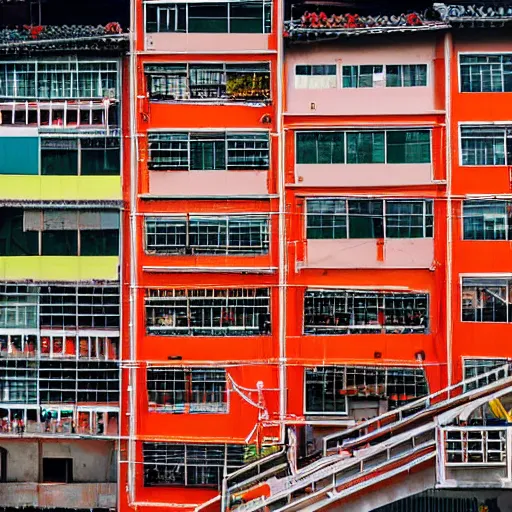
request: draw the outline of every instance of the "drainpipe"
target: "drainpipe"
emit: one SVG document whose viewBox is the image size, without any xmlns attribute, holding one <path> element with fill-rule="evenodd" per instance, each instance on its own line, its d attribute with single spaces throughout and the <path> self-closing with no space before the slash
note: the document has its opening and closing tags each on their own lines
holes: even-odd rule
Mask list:
<svg viewBox="0 0 512 512">
<path fill-rule="evenodd" d="M 280 389 L 279 406 L 280 428 L 280 442 L 284 445 L 285 437 L 285 420 L 287 409 L 287 369 L 286 360 L 287 356 L 286 343 L 286 289 L 288 268 L 287 263 L 286 220 L 285 173 L 285 140 L 283 126 L 283 95 L 284 63 L 284 44 L 282 31 L 284 26 L 284 2 L 279 1 L 276 29 L 277 35 L 277 72 L 276 76 L 277 84 L 277 129 L 279 145 L 278 180 L 279 208 L 279 385 Z"/>
<path fill-rule="evenodd" d="M 453 312 L 452 290 L 453 280 L 452 258 L 453 254 L 453 227 L 452 194 L 452 158 L 451 93 L 452 82 L 451 77 L 451 68 L 453 48 L 452 32 L 446 32 L 444 39 L 445 79 L 446 145 L 446 180 L 447 186 L 446 190 L 447 200 L 447 237 L 446 242 L 447 246 L 446 269 L 446 343 L 447 365 L 447 386 L 451 388 L 453 380 L 452 356 Z M 448 397 L 450 397 L 450 391 L 448 391 Z"/>
<path fill-rule="evenodd" d="M 130 183 L 129 216 L 130 226 L 129 230 L 130 242 L 130 253 L 129 328 L 130 358 L 129 371 L 129 415 L 128 464 L 128 486 L 130 503 L 135 503 L 135 486 L 136 466 L 135 462 L 136 454 L 135 438 L 137 425 L 136 420 L 137 375 L 136 358 L 137 294 L 137 211 L 138 173 L 137 112 L 137 56 L 136 52 L 137 36 L 137 15 L 136 0 L 130 0 L 131 21 L 130 28 L 130 140 Z"/>
</svg>

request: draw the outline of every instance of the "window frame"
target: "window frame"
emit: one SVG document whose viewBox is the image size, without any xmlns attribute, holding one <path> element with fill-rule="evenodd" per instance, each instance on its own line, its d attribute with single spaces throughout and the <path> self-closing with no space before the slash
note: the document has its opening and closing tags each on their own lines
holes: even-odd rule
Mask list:
<svg viewBox="0 0 512 512">
<path fill-rule="evenodd" d="M 326 130 L 322 129 L 313 130 L 309 129 L 305 130 L 294 130 L 294 166 L 301 165 L 428 165 L 433 166 L 433 131 L 432 127 L 416 127 L 407 129 L 391 128 L 381 128 L 376 130 L 370 127 L 363 129 L 330 129 Z M 320 163 L 302 163 L 298 162 L 298 158 L 299 152 L 297 148 L 298 139 L 298 135 L 311 133 L 316 134 L 329 133 L 339 133 L 343 135 L 343 163 L 326 164 Z M 407 133 L 428 132 L 429 136 L 429 162 L 412 162 L 388 163 L 388 139 L 387 134 L 391 132 L 402 132 Z M 348 163 L 349 147 L 347 134 L 360 134 L 363 133 L 384 134 L 384 162 L 380 163 Z"/>
<path fill-rule="evenodd" d="M 189 0 L 182 1 L 178 0 L 170 1 L 164 3 L 152 0 L 144 0 L 144 34 L 171 34 L 176 33 L 199 34 L 214 34 L 218 33 L 227 34 L 256 34 L 269 35 L 273 33 L 272 7 L 272 0 L 257 0 L 247 1 L 240 5 L 261 4 L 262 16 L 262 32 L 236 32 L 232 31 L 232 19 L 239 19 L 231 15 L 231 3 L 238 7 L 240 3 L 235 0 L 220 0 L 214 5 L 225 5 L 227 14 L 226 18 L 227 32 L 189 32 L 190 19 L 189 10 L 189 5 L 199 5 L 208 6 L 209 2 Z M 148 7 L 154 5 L 160 11 L 167 10 L 169 11 L 174 9 L 176 12 L 174 20 L 175 30 L 159 31 L 148 31 Z M 178 29 L 179 20 L 178 19 L 178 6 L 184 6 L 184 29 Z M 159 22 L 157 20 L 157 27 Z"/>
<path fill-rule="evenodd" d="M 225 368 L 218 368 L 195 366 L 165 366 L 149 365 L 146 372 L 146 382 L 148 406 L 148 412 L 179 414 L 229 414 L 231 389 L 229 382 L 229 376 Z M 202 382 L 212 386 L 211 394 L 225 398 L 220 401 L 211 400 L 200 404 L 198 400 L 193 400 L 197 392 L 194 388 L 194 382 Z M 168 405 L 157 402 L 152 407 L 150 397 L 152 393 L 164 395 L 170 393 L 174 397 L 172 404 Z M 157 375 L 160 370 L 166 376 L 173 374 L 174 380 L 150 380 L 150 374 Z M 170 389 L 158 390 L 150 390 L 150 384 L 154 382 L 154 388 L 158 387 L 158 382 L 171 383 Z M 210 379 L 194 381 L 194 375 L 199 376 L 203 375 L 207 376 L 210 372 Z M 224 380 L 212 378 L 214 374 L 224 376 Z M 183 384 L 183 390 L 176 389 L 177 382 Z M 183 397 L 182 401 L 177 398 L 181 393 Z M 178 380 L 179 375 L 182 374 L 182 380 Z M 215 388 L 223 386 L 223 390 Z"/>
<path fill-rule="evenodd" d="M 459 282 L 460 296 L 459 294 L 460 305 L 459 322 L 466 324 L 497 324 L 506 325 L 512 323 L 512 312 L 511 308 L 512 302 L 512 275 L 502 274 L 482 274 L 478 275 L 472 274 L 461 274 L 459 277 Z M 483 283 L 487 280 L 496 282 L 503 281 L 502 285 L 507 289 L 505 290 L 507 299 L 505 305 L 506 320 L 502 321 L 464 320 L 464 280 L 480 281 Z M 471 287 L 475 288 L 474 293 L 477 293 L 479 288 L 486 288 L 485 284 L 478 285 L 471 283 L 466 285 L 467 288 Z M 472 308 L 475 317 L 479 309 L 483 319 L 484 307 L 478 308 L 476 306 Z M 477 305 L 479 300 L 477 295 L 475 295 L 474 301 Z M 473 293 L 473 290 L 469 290 L 465 293 Z M 488 287 L 491 287 L 493 283 L 491 281 Z"/>
<path fill-rule="evenodd" d="M 376 375 L 380 372 L 384 374 L 385 390 L 389 393 L 388 384 L 388 380 L 393 372 L 402 371 L 405 379 L 407 371 L 415 373 L 414 377 L 417 378 L 423 377 L 426 390 L 426 394 L 416 396 L 413 400 L 405 401 L 408 403 L 422 397 L 429 395 L 429 385 L 426 373 L 424 369 L 416 366 L 405 366 L 401 367 L 397 366 L 390 367 L 382 366 L 372 366 L 356 365 L 352 366 L 346 365 L 319 365 L 315 366 L 308 366 L 304 367 L 303 378 L 303 410 L 305 416 L 341 416 L 348 417 L 350 412 L 349 405 L 348 383 L 347 380 L 348 375 L 356 374 L 358 370 L 363 371 L 374 371 Z M 307 382 L 307 372 L 317 373 L 318 369 L 324 370 L 342 370 L 343 373 L 342 380 L 343 387 L 340 389 L 345 391 L 345 412 L 335 411 L 311 411 L 307 409 L 308 397 Z M 414 383 L 419 387 L 421 384 Z M 390 401 L 389 395 L 386 399 Z M 404 386 L 406 385 L 404 380 Z"/>
<path fill-rule="evenodd" d="M 429 292 L 413 291 L 381 291 L 377 289 L 369 290 L 362 290 L 338 287 L 329 289 L 317 287 L 307 287 L 303 293 L 302 314 L 302 336 L 342 336 L 366 334 L 394 334 L 398 335 L 409 334 L 425 335 L 430 333 L 431 327 L 431 300 Z M 391 320 L 394 315 L 386 315 L 387 307 L 386 300 L 389 301 L 390 307 L 400 315 L 400 308 L 393 307 L 395 300 L 421 301 L 425 301 L 425 309 L 423 315 L 419 317 L 420 323 L 400 324 L 386 323 L 388 316 Z M 335 325 L 329 321 L 323 324 L 317 323 L 308 325 L 308 294 L 315 303 L 311 307 L 314 315 L 323 315 L 314 311 L 320 309 L 322 301 L 327 304 L 331 312 L 322 314 L 328 319 L 338 317 L 343 322 Z M 345 305 L 343 312 L 335 311 L 336 303 Z M 365 318 L 363 322 L 357 323 L 363 312 Z M 328 304 L 331 298 L 332 304 Z M 381 319 L 385 322 L 380 323 Z M 415 311 L 414 307 L 411 311 Z"/>
<path fill-rule="evenodd" d="M 215 172 L 232 171 L 236 172 L 253 171 L 269 171 L 272 163 L 272 144 L 269 130 L 256 130 L 232 131 L 208 130 L 185 131 L 149 130 L 146 137 L 148 148 L 147 166 L 149 171 L 162 171 Z M 193 145 L 202 143 L 223 144 L 223 150 L 218 156 L 216 150 L 212 151 L 213 167 L 218 166 L 217 158 L 223 157 L 223 168 L 205 169 L 195 169 L 193 165 Z M 246 167 L 237 166 L 235 156 L 238 151 L 254 152 L 253 158 L 257 159 L 257 155 L 266 153 L 265 159 L 267 164 L 265 167 L 258 165 L 250 166 L 250 157 Z M 169 160 L 172 156 L 174 151 L 181 153 L 178 165 L 171 166 L 164 162 L 155 167 L 152 158 L 152 152 L 166 152 Z M 180 148 L 163 148 L 159 146 L 152 149 L 151 144 L 162 144 L 179 142 Z M 243 147 L 236 147 L 237 143 L 245 143 L 251 145 L 266 144 L 266 147 L 259 148 Z M 175 138 L 156 140 L 159 136 L 177 137 Z M 253 136 L 253 139 L 245 139 L 246 136 Z M 153 136 L 155 140 L 151 140 Z"/>
<path fill-rule="evenodd" d="M 494 52 L 484 52 L 464 51 L 462 52 L 458 52 L 457 56 L 458 80 L 458 94 L 489 94 L 502 93 L 512 92 L 512 91 L 504 91 L 504 83 L 503 62 L 500 62 L 501 72 L 501 82 L 503 90 L 499 91 L 462 91 L 462 66 L 466 64 L 462 64 L 461 57 L 477 57 L 481 56 L 485 57 L 494 56 L 501 56 L 512 55 L 512 52 L 508 51 Z M 472 64 L 467 64 L 468 66 Z"/>
<path fill-rule="evenodd" d="M 435 203 L 434 199 L 415 198 L 390 198 L 378 197 L 370 199 L 369 198 L 352 196 L 350 197 L 311 197 L 305 198 L 305 211 L 303 228 L 306 240 L 334 240 L 357 239 L 365 239 L 350 237 L 350 216 L 349 201 L 382 201 L 382 214 L 383 240 L 397 240 L 404 239 L 408 240 L 423 239 L 434 239 L 435 235 Z M 308 203 L 322 201 L 338 201 L 345 204 L 345 213 L 331 215 L 339 216 L 344 218 L 346 237 L 321 238 L 308 238 L 308 219 L 310 214 L 308 212 Z M 419 237 L 391 237 L 387 235 L 388 225 L 388 216 L 396 216 L 400 214 L 387 213 L 387 203 L 422 203 L 422 222 L 423 236 Z M 432 226 L 427 226 L 427 218 L 432 217 Z M 432 213 L 428 214 L 428 204 L 430 204 Z M 427 236 L 427 233 L 430 228 L 432 232 L 431 236 Z M 377 237 L 367 238 L 370 239 L 380 239 Z M 330 217 L 331 214 L 324 214 Z"/>
<path fill-rule="evenodd" d="M 461 240 L 468 242 L 504 242 L 512 240 L 512 200 L 505 198 L 501 199 L 498 197 L 492 197 L 494 198 L 464 199 L 462 201 L 461 232 Z M 504 203 L 505 207 L 504 218 L 504 238 L 485 238 L 485 213 L 483 214 L 484 220 L 483 230 L 484 238 L 466 238 L 466 231 L 465 220 L 473 218 L 470 216 L 466 216 L 466 207 L 471 205 L 467 203 L 487 203 L 490 205 L 497 203 Z M 496 229 L 493 230 L 496 234 Z"/>
<path fill-rule="evenodd" d="M 340 64 L 340 75 L 341 79 L 340 84 L 340 89 L 401 89 L 403 88 L 412 89 L 431 86 L 430 72 L 431 66 L 429 63 L 416 63 L 406 64 L 402 63 L 398 64 L 387 63 L 385 64 Z M 382 67 L 383 71 L 383 86 L 375 86 L 373 80 L 371 86 L 360 86 L 361 67 L 370 67 L 374 68 L 372 74 L 375 75 L 375 67 Z M 404 68 L 407 66 L 425 66 L 425 84 L 404 86 Z M 388 66 L 399 67 L 400 71 L 400 86 L 394 86 L 388 85 L 387 75 L 388 77 Z M 344 72 L 345 68 L 350 68 L 350 74 L 351 80 L 356 79 L 356 85 L 352 85 L 348 87 L 344 86 Z M 352 73 L 354 68 L 356 68 L 356 74 Z"/>
<path fill-rule="evenodd" d="M 510 363 L 510 359 L 503 357 L 493 358 L 495 357 L 470 357 L 462 356 L 462 366 L 463 380 L 466 380 L 470 378 L 479 376 L 505 365 L 505 364 Z M 464 385 L 464 392 L 477 389 L 488 384 L 495 380 L 489 380 L 489 376 L 485 379 L 487 383 L 480 384 L 480 380 L 485 380 L 483 379 L 479 379 L 471 383 Z M 475 374 L 471 376 L 467 376 L 467 372 L 470 368 L 476 370 Z M 489 365 L 479 365 L 478 362 L 487 363 L 493 362 L 496 363 L 493 368 Z M 501 372 L 497 372 L 497 375 L 506 376 Z M 470 360 L 473 364 L 470 366 L 467 364 Z M 483 367 L 483 372 L 477 371 Z"/>
<path fill-rule="evenodd" d="M 225 215 L 206 214 L 196 215 L 179 213 L 166 215 L 148 214 L 144 215 L 144 250 L 147 255 L 160 256 L 194 255 L 198 256 L 215 255 L 240 256 L 251 256 L 268 255 L 270 251 L 271 229 L 271 220 L 270 215 L 260 214 L 247 214 L 241 213 Z M 184 237 L 185 243 L 181 245 L 169 245 L 170 250 L 150 250 L 149 236 L 158 237 L 158 233 L 153 234 L 148 232 L 148 221 L 165 222 L 166 220 L 177 225 L 180 223 L 184 225 L 184 232 L 173 236 Z M 205 220 L 218 220 L 219 226 L 225 222 L 225 245 L 200 245 L 191 243 L 191 222 Z M 261 245 L 247 246 L 243 249 L 238 250 L 236 245 L 230 246 L 230 241 L 233 234 L 230 229 L 232 224 L 236 225 L 236 221 L 260 221 L 259 230 L 261 237 Z M 249 250 L 252 246 L 256 250 Z"/>
<path fill-rule="evenodd" d="M 512 165 L 512 123 L 503 123 L 499 122 L 495 123 L 483 123 L 481 122 L 477 124 L 469 122 L 460 122 L 458 130 L 458 146 L 459 156 L 458 163 L 460 167 L 470 167 L 474 168 L 481 167 L 489 168 L 506 167 Z M 463 140 L 462 131 L 464 128 L 473 129 L 485 129 L 487 128 L 496 130 L 503 130 L 504 154 L 504 164 L 465 164 L 463 158 Z M 507 137 L 507 130 L 510 130 L 510 135 Z M 510 139 L 510 152 L 509 149 L 509 144 L 506 143 Z M 468 137 L 469 140 L 478 137 Z M 511 160 L 509 163 L 509 151 Z"/>
<path fill-rule="evenodd" d="M 272 102 L 271 79 L 271 65 L 270 61 L 263 61 L 241 62 L 237 63 L 227 62 L 204 61 L 202 62 L 178 62 L 168 63 L 158 62 L 145 64 L 144 71 L 146 86 L 146 91 L 150 102 L 192 103 L 201 102 L 199 103 L 232 104 L 269 104 Z M 253 74 L 259 74 L 263 80 L 266 73 L 269 77 L 268 86 L 268 95 L 264 98 L 252 99 L 249 97 L 245 97 L 239 100 L 235 98 L 230 97 L 227 91 L 229 74 L 238 74 L 243 77 Z M 184 66 L 184 71 L 175 71 L 174 75 L 178 76 L 179 73 L 184 73 L 183 76 L 185 83 L 184 91 L 186 97 L 178 98 L 162 97 L 164 98 L 154 97 L 151 94 L 153 77 L 160 77 L 174 74 L 163 72 L 159 74 L 153 70 L 146 69 L 159 66 L 163 68 L 171 66 L 171 67 Z M 208 66 L 219 66 L 218 73 L 222 75 L 218 88 L 225 87 L 225 95 L 220 94 L 216 96 L 202 98 L 200 97 L 192 97 L 191 90 L 192 71 L 199 70 L 201 65 L 205 66 L 204 70 L 209 71 Z M 245 66 L 249 69 L 245 71 L 238 69 L 229 69 L 234 66 L 239 67 Z M 268 68 L 255 71 L 248 70 L 252 67 L 256 68 L 265 66 Z"/>
</svg>

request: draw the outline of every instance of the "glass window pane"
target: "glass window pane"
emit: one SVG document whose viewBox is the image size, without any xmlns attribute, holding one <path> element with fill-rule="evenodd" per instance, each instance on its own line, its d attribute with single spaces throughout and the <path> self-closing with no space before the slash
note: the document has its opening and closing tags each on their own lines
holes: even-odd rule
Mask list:
<svg viewBox="0 0 512 512">
<path fill-rule="evenodd" d="M 430 163 L 430 132 L 426 130 L 416 131 L 389 131 L 386 133 L 387 139 L 387 163 Z"/>
<path fill-rule="evenodd" d="M 384 238 L 383 207 L 383 200 L 348 200 L 349 222 L 349 238 Z"/>
<path fill-rule="evenodd" d="M 385 163 L 385 159 L 384 132 L 361 132 L 357 133 L 351 132 L 347 132 L 347 163 L 352 164 L 379 163 Z"/>
</svg>

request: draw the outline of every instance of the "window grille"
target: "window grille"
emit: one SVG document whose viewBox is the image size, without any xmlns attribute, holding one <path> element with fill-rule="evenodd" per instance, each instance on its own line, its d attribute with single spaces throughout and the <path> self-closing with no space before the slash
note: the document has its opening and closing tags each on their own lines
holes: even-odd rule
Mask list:
<svg viewBox="0 0 512 512">
<path fill-rule="evenodd" d="M 145 305 L 146 309 L 146 325 L 148 334 L 159 335 L 174 335 L 183 336 L 187 335 L 210 336 L 239 335 L 243 336 L 252 335 L 270 335 L 270 300 L 269 289 L 250 289 L 150 289 L 146 291 Z"/>
<path fill-rule="evenodd" d="M 5 284 L 0 286 L 0 329 L 11 328 L 17 328 L 30 329 L 37 328 L 38 324 L 38 287 L 13 284 Z"/>
<path fill-rule="evenodd" d="M 427 332 L 429 314 L 428 295 L 423 293 L 409 293 L 342 290 L 307 290 L 305 294 L 304 313 L 304 334 L 367 334 L 384 332 L 390 334 L 423 333 Z"/>
<path fill-rule="evenodd" d="M 313 89 L 336 88 L 337 84 L 336 71 L 336 65 L 297 65 L 295 68 L 295 88 L 300 89 Z"/>
<path fill-rule="evenodd" d="M 0 62 L 0 98 L 25 100 L 34 99 L 42 100 L 59 99 L 87 99 L 102 98 L 113 91 L 114 97 L 118 98 L 118 65 L 116 61 L 57 60 L 53 61 L 35 60 L 37 61 L 25 62 Z"/>
<path fill-rule="evenodd" d="M 202 486 L 219 488 L 222 482 L 225 467 L 228 474 L 243 466 L 245 445 L 201 444 L 151 443 L 145 442 L 143 446 L 144 472 L 144 486 Z"/>
<path fill-rule="evenodd" d="M 512 54 L 481 54 L 479 55 L 460 55 L 460 68 L 461 92 L 512 92 Z"/>
<path fill-rule="evenodd" d="M 348 399 L 373 398 L 388 399 L 391 408 L 399 407 L 418 398 L 428 395 L 428 386 L 424 370 L 417 368 L 405 368 L 325 366 L 305 369 L 305 414 L 348 414 Z"/>
<path fill-rule="evenodd" d="M 187 218 L 173 217 L 149 217 L 145 219 L 146 239 L 146 252 L 152 254 L 267 254 L 269 245 L 268 226 L 268 216 L 238 216 L 234 215 L 227 217 L 196 217 L 192 216 Z"/>
<path fill-rule="evenodd" d="M 240 1 L 224 2 L 213 4 L 206 3 L 168 4 L 146 4 L 146 33 L 165 32 L 212 33 L 271 33 L 271 13 L 272 3 L 266 0 L 256 1 Z"/>
<path fill-rule="evenodd" d="M 40 403 L 112 403 L 117 404 L 119 400 L 119 366 L 116 362 L 94 361 L 68 361 L 42 360 L 38 362 L 39 367 L 38 372 L 39 398 Z"/>
<path fill-rule="evenodd" d="M 463 225 L 464 223 L 463 238 L 466 240 L 511 240 L 511 235 L 510 231 L 512 226 L 512 202 L 503 200 L 464 200 L 463 205 Z"/>
<path fill-rule="evenodd" d="M 485 374 L 493 370 L 506 365 L 508 360 L 504 359 L 469 359 L 465 358 L 463 361 L 464 373 L 464 378 L 465 380 Z M 465 391 L 469 391 L 475 389 L 485 386 L 497 380 L 506 376 L 506 371 L 504 370 L 489 376 L 487 376 L 465 385 Z"/>
<path fill-rule="evenodd" d="M 512 297 L 511 288 L 512 279 L 508 278 L 484 278 L 462 278 L 462 322 L 480 322 L 503 323 L 512 321 L 510 310 L 509 297 Z"/>
<path fill-rule="evenodd" d="M 460 128 L 461 144 L 461 157 L 462 165 L 495 166 L 500 166 L 512 164 L 511 156 L 512 152 L 512 128 L 508 127 L 463 126 Z"/>
<path fill-rule="evenodd" d="M 147 382 L 149 409 L 162 412 L 181 413 L 225 413 L 228 409 L 228 393 L 226 381 L 226 373 L 224 369 L 199 368 L 184 368 L 152 367 L 147 369 Z"/>
<path fill-rule="evenodd" d="M 299 130 L 296 134 L 295 152 L 296 152 L 296 164 L 362 164 L 375 163 L 390 164 L 431 163 L 431 130 L 402 130 L 370 131 L 366 130 L 361 132 L 349 131 L 345 132 L 339 131 L 307 132 Z"/>
<path fill-rule="evenodd" d="M 6 403 L 28 404 L 37 403 L 37 371 L 36 362 L 23 359 L 0 359 L 0 401 Z"/>
<path fill-rule="evenodd" d="M 429 200 L 370 200 L 327 198 L 323 199 L 307 199 L 307 239 L 379 238 L 429 238 L 433 236 L 433 202 Z"/>
<path fill-rule="evenodd" d="M 149 154 L 148 168 L 154 170 L 164 169 L 179 170 L 267 170 L 269 166 L 269 132 L 262 133 L 236 132 L 216 132 L 174 133 L 154 132 L 148 134 Z"/>
<path fill-rule="evenodd" d="M 460 428 L 452 427 L 443 430 L 447 466 L 459 466 L 463 464 L 467 466 L 474 465 L 480 467 L 483 465 L 500 466 L 506 466 L 507 436 L 507 429 L 491 428 L 480 429 L 476 428 Z"/>
<path fill-rule="evenodd" d="M 246 64 L 183 64 L 175 65 L 159 64 L 145 65 L 145 71 L 148 81 L 149 98 L 156 100 L 163 100 L 184 101 L 189 100 L 200 101 L 204 100 L 211 101 L 264 101 L 270 99 L 270 63 L 248 63 Z"/>
</svg>

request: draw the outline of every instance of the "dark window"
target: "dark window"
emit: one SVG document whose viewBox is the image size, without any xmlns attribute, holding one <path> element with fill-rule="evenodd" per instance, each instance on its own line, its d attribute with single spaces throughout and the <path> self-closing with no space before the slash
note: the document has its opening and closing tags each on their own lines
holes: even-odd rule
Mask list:
<svg viewBox="0 0 512 512">
<path fill-rule="evenodd" d="M 296 162 L 299 164 L 333 164 L 345 162 L 344 153 L 345 137 L 343 132 L 298 132 L 296 136 Z"/>
<path fill-rule="evenodd" d="M 78 232 L 73 230 L 51 231 L 42 231 L 42 243 L 41 254 L 45 256 L 74 256 L 78 255 Z"/>
<path fill-rule="evenodd" d="M 43 457 L 42 462 L 42 481 L 45 483 L 73 483 L 73 459 L 69 458 L 51 458 Z"/>
<path fill-rule="evenodd" d="M 508 363 L 506 359 L 463 359 L 464 369 L 464 378 L 465 380 L 485 374 L 504 366 Z M 505 377 L 507 372 L 503 370 L 469 383 L 465 385 L 465 390 L 467 391 L 479 388 L 487 385 L 499 379 Z"/>
<path fill-rule="evenodd" d="M 356 367 L 332 366 L 328 367 L 318 367 L 305 370 L 305 391 L 306 397 L 305 414 L 346 414 L 348 410 L 348 400 L 353 400 L 359 398 L 368 398 L 387 399 L 391 408 L 399 407 L 418 398 L 428 395 L 428 386 L 424 370 L 412 368 Z"/>
<path fill-rule="evenodd" d="M 192 335 L 205 336 L 266 335 L 270 334 L 270 302 L 269 289 L 196 289 L 192 290 L 176 289 L 151 289 L 146 291 L 146 325 L 148 334 L 161 335 L 174 335 L 181 336 Z"/>
<path fill-rule="evenodd" d="M 508 54 L 482 54 L 480 55 L 460 55 L 460 66 L 461 92 L 512 92 L 512 55 Z"/>
<path fill-rule="evenodd" d="M 64 138 L 60 139 L 54 138 L 41 138 L 41 175 L 78 175 L 78 139 Z"/>
<path fill-rule="evenodd" d="M 430 152 L 430 132 L 427 130 L 419 131 L 387 131 L 387 163 L 403 164 L 406 163 L 430 163 L 431 159 Z"/>
<path fill-rule="evenodd" d="M 347 132 L 347 163 L 352 164 L 385 163 L 385 132 L 361 132 L 357 133 L 351 132 Z"/>
<path fill-rule="evenodd" d="M 373 201 L 369 200 L 348 200 L 349 222 L 349 238 L 384 238 L 383 208 L 383 202 L 378 200 Z"/>
<path fill-rule="evenodd" d="M 115 138 L 93 138 L 85 139 L 80 139 L 81 151 L 81 175 L 118 175 L 120 172 L 121 159 L 120 152 L 119 139 Z"/>
<path fill-rule="evenodd" d="M 486 322 L 501 323 L 510 322 L 511 316 L 510 300 L 509 299 L 512 295 L 511 284 L 511 280 L 504 278 L 463 278 L 462 283 L 462 321 L 473 322 Z"/>
<path fill-rule="evenodd" d="M 190 486 L 213 487 L 218 489 L 222 482 L 225 467 L 227 473 L 232 473 L 244 464 L 244 455 L 245 449 L 244 445 L 197 444 L 153 443 L 144 442 L 143 446 L 144 468 L 144 486 Z"/>
<path fill-rule="evenodd" d="M 114 229 L 109 230 L 80 230 L 80 256 L 119 256 L 119 231 Z"/>
<path fill-rule="evenodd" d="M 400 334 L 423 333 L 427 332 L 429 314 L 428 295 L 420 293 L 411 293 L 341 290 L 309 290 L 305 291 L 304 314 L 304 334 L 362 334 L 381 333 Z"/>
<path fill-rule="evenodd" d="M 510 201 L 498 200 L 465 200 L 463 204 L 464 236 L 464 240 L 510 240 L 512 234 L 510 231 L 512 228 L 512 204 Z"/>
<path fill-rule="evenodd" d="M 224 369 L 202 368 L 186 368 L 152 367 L 147 370 L 147 385 L 149 406 L 150 410 L 156 410 L 164 412 L 181 413 L 222 413 L 227 412 L 227 400 L 226 373 Z"/>
<path fill-rule="evenodd" d="M 0 256 L 31 256 L 39 254 L 39 246 L 38 233 L 34 231 L 26 231 L 24 228 L 24 210 L 20 208 L 0 208 Z"/>
</svg>

